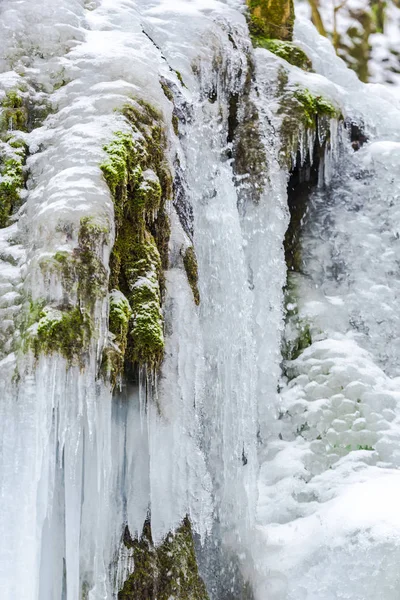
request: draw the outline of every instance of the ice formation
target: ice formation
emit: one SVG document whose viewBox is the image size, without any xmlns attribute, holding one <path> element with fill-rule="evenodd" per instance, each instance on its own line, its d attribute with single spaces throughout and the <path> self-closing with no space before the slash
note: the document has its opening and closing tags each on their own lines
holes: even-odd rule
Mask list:
<svg viewBox="0 0 400 600">
<path fill-rule="evenodd" d="M 362 84 L 305 17 L 295 19 L 294 42 L 312 63 L 313 70 L 303 70 L 263 47 L 252 48 L 244 3 L 238 0 L 19 0 L 2 0 L 0 11 L 0 192 L 9 204 L 0 233 L 0 596 L 2 600 L 101 600 L 116 598 L 135 567 L 134 555 L 123 536 L 140 536 L 149 514 L 154 545 L 160 544 L 189 517 L 195 537 L 199 568 L 211 599 L 313 600 L 398 598 L 400 459 L 398 263 L 399 226 L 400 105 L 398 94 L 382 85 Z M 135 377 L 111 380 L 103 359 L 106 348 L 117 357 L 133 319 L 126 294 L 108 286 L 120 214 L 104 175 L 104 164 L 116 169 L 127 147 L 114 146 L 116 163 L 110 159 L 110 143 L 131 138 L 144 166 L 151 138 L 159 134 L 159 121 L 167 144 L 156 146 L 157 161 L 174 177 L 173 194 L 164 202 L 170 225 L 168 260 L 161 276 L 157 256 L 151 270 L 134 272 L 133 286 L 162 297 L 164 359 L 160 369 L 139 368 Z M 307 192 L 307 207 L 298 224 L 300 266 L 288 274 L 283 241 L 294 211 L 288 209 L 288 190 L 296 173 L 307 179 L 314 170 L 315 181 Z M 152 210 L 140 215 L 148 252 L 158 235 L 159 197 Z M 140 193 L 158 193 L 160 178 L 153 168 L 139 167 Z M 137 127 L 124 116 L 126 108 L 149 120 Z M 122 329 L 109 332 L 112 313 Z M 282 357 L 282 337 L 292 350 Z"/>
</svg>

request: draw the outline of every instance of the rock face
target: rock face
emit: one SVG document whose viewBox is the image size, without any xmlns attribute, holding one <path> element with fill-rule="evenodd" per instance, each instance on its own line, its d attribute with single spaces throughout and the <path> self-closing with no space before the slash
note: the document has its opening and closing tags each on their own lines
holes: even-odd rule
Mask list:
<svg viewBox="0 0 400 600">
<path fill-rule="evenodd" d="M 294 14 L 294 5 L 292 0 L 246 0 L 250 10 L 250 30 L 253 35 L 286 41 L 291 41 L 293 36 Z"/>
</svg>

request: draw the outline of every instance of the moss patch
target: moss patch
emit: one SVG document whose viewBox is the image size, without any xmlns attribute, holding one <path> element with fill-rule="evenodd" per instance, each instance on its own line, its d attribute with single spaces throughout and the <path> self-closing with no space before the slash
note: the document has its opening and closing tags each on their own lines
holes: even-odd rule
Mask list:
<svg viewBox="0 0 400 600">
<path fill-rule="evenodd" d="M 96 250 L 106 243 L 108 235 L 108 228 L 98 224 L 90 217 L 83 217 L 80 222 L 80 227 L 78 237 L 78 247 L 73 256 L 73 264 L 77 273 L 78 287 L 78 295 L 80 302 L 90 306 L 94 303 L 95 299 L 103 295 L 106 290 L 107 272 L 101 260 L 97 254 Z"/>
<path fill-rule="evenodd" d="M 108 229 L 95 221 L 90 217 L 83 217 L 80 222 L 80 226 L 78 234 L 78 245 L 72 253 L 66 252 L 57 252 L 52 259 L 46 259 L 41 267 L 49 272 L 58 271 L 61 275 L 63 287 L 68 293 L 68 298 L 76 297 L 80 304 L 88 308 L 89 312 L 93 311 L 95 301 L 106 293 L 107 287 L 107 272 L 98 254 L 102 247 L 107 242 L 108 234 Z"/>
<path fill-rule="evenodd" d="M 8 144 L 9 152 L 0 158 L 0 227 L 7 227 L 10 215 L 21 205 L 21 192 L 25 185 L 25 178 L 24 167 L 26 160 L 27 152 L 27 148 L 24 142 L 13 137 Z"/>
<path fill-rule="evenodd" d="M 8 226 L 10 221 L 9 217 L 22 205 L 21 193 L 25 185 L 27 177 L 25 166 L 28 153 L 28 148 L 21 133 L 31 131 L 40 125 L 52 109 L 39 93 L 35 97 L 35 105 L 31 100 L 28 93 L 25 89 L 13 88 L 6 93 L 0 104 L 0 138 L 2 142 L 0 156 L 0 228 Z"/>
<path fill-rule="evenodd" d="M 196 305 L 200 305 L 200 295 L 198 287 L 198 269 L 197 258 L 193 247 L 191 246 L 187 248 L 187 249 L 184 255 L 183 260 L 184 265 L 188 280 L 190 286 L 192 290 L 194 300 Z"/>
<path fill-rule="evenodd" d="M 316 118 L 326 117 L 329 118 L 340 118 L 340 111 L 335 108 L 333 104 L 323 97 L 314 95 L 307 89 L 299 89 L 294 92 L 293 97 L 298 102 L 301 112 L 301 119 L 306 127 L 314 127 Z"/>
<path fill-rule="evenodd" d="M 105 354 L 103 366 L 114 387 L 117 384 L 123 372 L 125 355 L 127 347 L 129 329 L 132 312 L 130 305 L 126 297 L 119 290 L 114 290 L 110 293 L 109 310 L 109 330 L 113 337 L 113 346 L 108 348 Z"/>
<path fill-rule="evenodd" d="M 1 103 L 0 132 L 16 130 L 27 131 L 28 121 L 28 111 L 22 94 L 19 89 L 12 89 L 7 92 L 5 97 Z"/>
<path fill-rule="evenodd" d="M 161 80 L 160 83 L 161 86 L 164 94 L 169 101 L 173 103 L 174 103 L 174 97 L 173 93 L 168 85 L 165 80 Z"/>
<path fill-rule="evenodd" d="M 259 37 L 291 41 L 293 36 L 293 30 L 295 14 L 293 0 L 247 0 L 247 4 L 249 8 L 249 26 L 250 32 L 253 38 L 259 38 Z"/>
<path fill-rule="evenodd" d="M 109 328 L 115 337 L 116 343 L 120 346 L 123 353 L 126 346 L 129 327 L 129 321 L 131 317 L 131 309 L 128 301 L 122 293 L 115 290 L 110 293 L 110 305 L 109 324 Z"/>
<path fill-rule="evenodd" d="M 265 48 L 279 57 L 285 60 L 290 64 L 305 70 L 311 70 L 312 65 L 310 60 L 303 50 L 299 48 L 292 43 L 274 39 L 265 38 L 260 36 L 260 37 L 254 39 L 254 45 L 258 47 Z"/>
<path fill-rule="evenodd" d="M 307 89 L 298 87 L 294 89 L 289 86 L 286 72 L 282 69 L 278 86 L 279 109 L 277 113 L 282 115 L 282 119 L 280 131 L 281 143 L 281 155 L 283 165 L 290 168 L 292 164 L 292 158 L 299 150 L 300 137 L 302 132 L 309 131 L 318 134 L 319 144 L 322 149 L 329 140 L 331 119 L 343 120 L 343 116 L 340 110 L 334 106 L 331 102 L 322 96 L 314 94 Z"/>
<path fill-rule="evenodd" d="M 134 563 L 134 572 L 127 580 L 123 588 L 118 595 L 118 600 L 131 600 L 146 599 L 169 600 L 173 598 L 177 600 L 208 600 L 208 595 L 204 584 L 199 575 L 195 553 L 190 520 L 186 517 L 177 532 L 168 534 L 163 542 L 157 548 L 153 545 L 150 521 L 146 521 L 141 538 L 133 540 L 126 529 L 124 541 L 127 546 L 133 549 Z"/>
<path fill-rule="evenodd" d="M 108 235 L 108 229 L 98 224 L 90 218 L 84 216 L 81 220 L 78 236 L 78 245 L 73 252 L 58 252 L 52 257 L 43 261 L 40 265 L 45 277 L 55 273 L 61 280 L 65 295 L 65 302 L 58 306 L 46 306 L 45 302 L 31 303 L 27 318 L 22 327 L 22 337 L 24 344 L 24 350 L 33 349 L 35 355 L 58 353 L 65 357 L 70 363 L 82 363 L 91 338 L 95 333 L 93 320 L 96 301 L 107 292 L 107 272 L 98 254 Z"/>
<path fill-rule="evenodd" d="M 39 319 L 34 327 L 34 334 L 31 338 L 31 344 L 36 358 L 42 353 L 46 354 L 59 353 L 69 361 L 81 360 L 82 351 L 88 344 L 92 333 L 90 317 L 77 307 L 64 310 L 55 309 L 50 307 L 44 307 L 39 314 Z M 36 313 L 36 307 L 32 310 Z"/>
<path fill-rule="evenodd" d="M 179 120 L 177 116 L 175 115 L 173 115 L 172 118 L 172 123 L 175 135 L 178 136 L 179 136 Z"/>
<path fill-rule="evenodd" d="M 182 75 L 178 70 L 174 70 L 175 73 L 179 81 L 182 86 L 182 87 L 186 88 L 187 87 L 184 82 Z"/>
<path fill-rule="evenodd" d="M 110 261 L 111 271 L 110 288 L 121 291 L 128 300 L 132 313 L 125 351 L 125 359 L 130 366 L 142 365 L 154 370 L 158 367 L 163 357 L 164 346 L 163 321 L 161 306 L 164 283 L 163 269 L 168 267 L 169 220 L 166 211 L 166 201 L 171 197 L 172 183 L 166 158 L 166 140 L 160 114 L 150 105 L 144 102 L 132 102 L 121 111 L 132 129 L 130 133 L 117 132 L 113 141 L 104 148 L 109 159 L 100 166 L 114 199 L 116 228 L 116 240 Z"/>
</svg>

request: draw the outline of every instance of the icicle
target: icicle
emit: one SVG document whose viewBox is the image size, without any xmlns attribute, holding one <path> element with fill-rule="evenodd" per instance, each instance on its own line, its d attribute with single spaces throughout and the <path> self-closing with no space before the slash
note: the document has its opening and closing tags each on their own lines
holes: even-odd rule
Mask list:
<svg viewBox="0 0 400 600">
<path fill-rule="evenodd" d="M 307 130 L 303 127 L 301 127 L 300 130 L 299 138 L 298 147 L 300 154 L 300 166 L 304 166 L 303 165 L 306 159 L 307 154 L 306 152 L 306 148 Z"/>
<path fill-rule="evenodd" d="M 330 119 L 330 147 L 331 157 L 333 162 L 337 162 L 339 155 L 338 150 L 339 152 L 339 123 L 337 119 Z"/>
<path fill-rule="evenodd" d="M 308 153 L 310 158 L 310 162 L 312 165 L 314 158 L 314 152 L 315 140 L 316 134 L 314 130 L 307 130 L 307 131 Z"/>
</svg>

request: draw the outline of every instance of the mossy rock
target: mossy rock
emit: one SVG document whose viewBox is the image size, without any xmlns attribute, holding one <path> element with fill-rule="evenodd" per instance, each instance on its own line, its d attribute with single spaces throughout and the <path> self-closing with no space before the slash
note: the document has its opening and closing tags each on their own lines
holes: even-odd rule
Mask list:
<svg viewBox="0 0 400 600">
<path fill-rule="evenodd" d="M 198 269 L 197 258 L 193 247 L 191 246 L 187 248 L 183 258 L 183 261 L 189 284 L 192 290 L 194 301 L 196 305 L 200 305 L 200 295 L 198 287 Z"/>
<path fill-rule="evenodd" d="M 77 307 L 73 308 L 59 309 L 48 306 L 43 307 L 37 304 L 31 304 L 30 313 L 30 320 L 36 320 L 28 329 L 26 340 L 27 346 L 33 349 L 36 359 L 42 354 L 49 354 L 58 353 L 65 358 L 71 363 L 82 363 L 82 353 L 88 346 L 92 332 L 92 329 L 90 317 L 84 311 Z"/>
<path fill-rule="evenodd" d="M 134 258 L 131 268 L 128 266 L 125 272 L 130 281 L 130 302 L 132 310 L 132 328 L 130 332 L 132 343 L 129 356 L 132 361 L 152 367 L 159 365 L 162 359 L 164 349 L 163 316 L 161 308 L 161 294 L 159 280 L 159 274 L 161 270 L 161 262 L 157 247 L 150 233 L 148 232 L 146 241 L 135 246 L 132 253 Z"/>
<path fill-rule="evenodd" d="M 24 97 L 19 89 L 15 88 L 8 91 L 1 103 L 0 132 L 12 131 L 16 130 L 27 131 L 28 121 L 28 110 L 25 103 Z"/>
<path fill-rule="evenodd" d="M 250 14 L 249 21 L 249 26 L 250 32 L 253 38 L 265 38 L 276 39 L 286 41 L 291 41 L 293 36 L 293 29 L 295 16 L 293 0 L 247 0 Z"/>
<path fill-rule="evenodd" d="M 0 159 L 0 227 L 6 227 L 9 223 L 9 219 L 13 212 L 21 206 L 21 193 L 25 185 L 25 172 L 24 168 L 27 154 L 27 147 L 24 142 L 13 137 L 8 143 L 9 152 Z"/>
<path fill-rule="evenodd" d="M 125 355 L 128 342 L 128 336 L 132 311 L 128 299 L 118 290 L 112 290 L 109 297 L 109 330 L 113 337 L 113 345 L 107 349 L 103 358 L 103 366 L 113 386 L 118 383 L 123 372 Z"/>
<path fill-rule="evenodd" d="M 27 175 L 25 166 L 28 153 L 28 148 L 21 133 L 30 131 L 41 124 L 44 119 L 52 109 L 42 100 L 34 105 L 26 91 L 18 88 L 13 88 L 7 92 L 0 105 L 0 138 L 2 142 L 0 161 L 0 228 L 8 226 L 10 222 L 10 218 L 22 205 L 21 193 L 25 186 Z"/>
<path fill-rule="evenodd" d="M 56 271 L 60 273 L 63 286 L 69 296 L 77 296 L 80 305 L 85 305 L 92 312 L 97 299 L 103 296 L 107 290 L 107 272 L 99 256 L 103 247 L 107 242 L 109 234 L 108 228 L 98 223 L 90 217 L 83 217 L 80 222 L 80 226 L 78 234 L 78 245 L 72 252 L 56 252 L 50 263 L 47 258 L 41 268 L 50 271 Z"/>
<path fill-rule="evenodd" d="M 268 179 L 268 164 L 267 155 L 262 134 L 262 125 L 257 107 L 253 100 L 253 86 L 254 64 L 250 54 L 247 58 L 247 70 L 245 83 L 240 94 L 236 92 L 230 95 L 228 109 L 228 150 L 227 155 L 229 159 L 233 159 L 232 165 L 235 178 L 235 183 L 238 189 L 238 196 L 239 204 L 246 203 L 250 197 L 254 203 L 258 203 L 265 188 L 265 184 Z"/>
<path fill-rule="evenodd" d="M 132 313 L 131 308 L 127 299 L 119 290 L 114 290 L 110 293 L 109 324 L 109 328 L 115 337 L 116 343 L 123 349 L 126 344 L 126 340 L 129 328 L 129 323 Z M 122 350 L 123 354 L 124 350 Z"/>
<path fill-rule="evenodd" d="M 294 89 L 288 85 L 287 73 L 282 69 L 280 73 L 280 79 L 278 89 L 279 108 L 278 112 L 282 117 L 280 132 L 281 142 L 281 151 L 283 166 L 292 167 L 292 156 L 298 153 L 301 133 L 308 131 L 318 134 L 320 145 L 322 147 L 329 142 L 331 119 L 343 120 L 343 116 L 340 110 L 327 99 L 320 95 L 313 94 L 310 90 L 297 86 Z"/>
<path fill-rule="evenodd" d="M 116 132 L 115 137 L 104 149 L 109 158 L 100 166 L 114 200 L 116 231 L 116 239 L 110 261 L 110 288 L 121 291 L 127 299 L 132 313 L 131 323 L 124 351 L 128 370 L 137 365 L 153 370 L 157 369 L 162 361 L 164 349 L 163 316 L 161 307 L 164 284 L 163 269 L 168 268 L 168 247 L 170 228 L 166 205 L 172 194 L 172 181 L 166 156 L 166 138 L 160 113 L 147 102 L 133 102 L 123 107 L 122 112 L 132 132 Z"/>
<path fill-rule="evenodd" d="M 83 301 L 87 305 L 93 304 L 96 299 L 104 295 L 106 291 L 107 273 L 103 263 L 95 251 L 102 248 L 107 241 L 109 233 L 108 228 L 96 222 L 90 217 L 83 217 L 80 221 L 80 225 L 78 237 L 78 247 L 74 254 L 74 259 L 78 282 L 78 294 L 81 304 Z"/>
<path fill-rule="evenodd" d="M 152 234 L 147 230 L 141 235 L 135 232 L 128 220 L 120 229 L 113 251 L 111 264 L 114 281 L 119 286 L 115 289 L 121 290 L 128 299 L 132 314 L 132 325 L 128 334 L 128 342 L 125 349 L 127 360 L 152 368 L 158 367 L 162 359 L 164 346 L 163 321 L 161 302 L 160 276 L 161 272 L 161 258 Z"/>
<path fill-rule="evenodd" d="M 293 98 L 298 104 L 299 110 L 301 116 L 300 119 L 306 128 L 316 128 L 316 119 L 325 117 L 330 119 L 335 118 L 339 119 L 341 115 L 339 110 L 334 107 L 334 105 L 322 96 L 313 94 L 307 89 L 304 88 L 294 91 Z"/>
<path fill-rule="evenodd" d="M 108 228 L 98 224 L 88 216 L 81 219 L 78 235 L 78 245 L 73 252 L 57 252 L 53 257 L 45 259 L 40 265 L 44 275 L 55 273 L 59 276 L 66 294 L 65 302 L 59 306 L 48 306 L 43 302 L 31 302 L 25 321 L 22 325 L 23 350 L 32 349 L 37 359 L 40 354 L 52 354 L 57 353 L 63 356 L 72 364 L 83 364 L 92 336 L 97 334 L 94 328 L 94 312 L 96 301 L 104 296 L 107 290 L 107 271 L 98 255 L 108 236 Z"/>
<path fill-rule="evenodd" d="M 254 40 L 254 45 L 268 50 L 279 57 L 285 60 L 292 65 L 300 68 L 304 70 L 310 71 L 312 67 L 312 64 L 306 53 L 291 42 L 265 38 L 260 36 Z"/>
<path fill-rule="evenodd" d="M 146 521 L 141 538 L 132 540 L 128 530 L 125 531 L 124 541 L 127 546 L 133 550 L 134 564 L 134 571 L 125 583 L 118 595 L 118 600 L 169 600 L 173 598 L 177 600 L 208 600 L 208 595 L 204 583 L 199 575 L 190 521 L 187 516 L 175 533 L 170 532 L 159 546 L 154 546 L 152 539 L 150 520 Z"/>
</svg>

